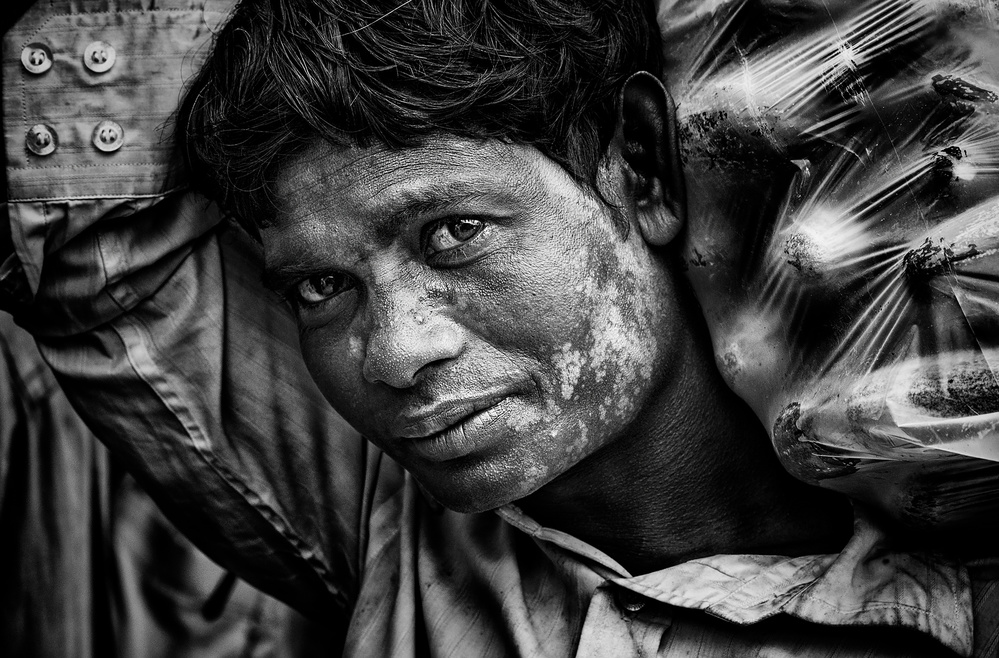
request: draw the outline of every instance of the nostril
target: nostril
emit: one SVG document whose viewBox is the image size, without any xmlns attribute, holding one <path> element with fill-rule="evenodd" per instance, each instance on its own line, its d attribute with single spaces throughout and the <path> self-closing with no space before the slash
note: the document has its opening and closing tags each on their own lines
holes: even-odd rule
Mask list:
<svg viewBox="0 0 999 658">
<path fill-rule="evenodd" d="M 401 322 L 382 323 L 374 329 L 368 339 L 364 359 L 363 373 L 368 382 L 383 383 L 394 388 L 409 388 L 429 372 L 446 364 L 460 355 L 464 349 L 465 338 L 462 329 L 451 321 L 431 313 L 413 313 Z"/>
<path fill-rule="evenodd" d="M 380 345 L 370 340 L 364 364 L 364 376 L 370 383 L 382 383 L 394 388 L 407 388 L 414 385 L 419 368 L 413 365 L 416 360 L 415 355 L 407 351 L 406 347 L 402 344 Z"/>
</svg>

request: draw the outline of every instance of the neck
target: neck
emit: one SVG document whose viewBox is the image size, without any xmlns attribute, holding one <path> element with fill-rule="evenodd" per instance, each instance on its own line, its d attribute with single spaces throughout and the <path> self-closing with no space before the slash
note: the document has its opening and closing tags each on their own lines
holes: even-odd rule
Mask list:
<svg viewBox="0 0 999 658">
<path fill-rule="evenodd" d="M 678 364 L 676 381 L 664 386 L 662 394 L 645 406 L 652 411 L 635 423 L 630 432 L 518 504 L 542 524 L 568 532 L 609 554 L 633 573 L 645 573 L 699 557 L 727 553 L 799 555 L 840 551 L 847 540 L 852 526 L 852 512 L 845 497 L 797 482 L 780 466 L 765 430 L 750 409 L 727 388 L 701 345 L 681 352 L 688 363 Z"/>
</svg>

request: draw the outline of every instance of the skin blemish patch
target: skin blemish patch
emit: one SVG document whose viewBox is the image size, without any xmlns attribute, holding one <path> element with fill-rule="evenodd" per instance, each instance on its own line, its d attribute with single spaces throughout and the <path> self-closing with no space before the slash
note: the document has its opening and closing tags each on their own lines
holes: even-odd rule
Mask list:
<svg viewBox="0 0 999 658">
<path fill-rule="evenodd" d="M 573 348 L 571 343 L 565 342 L 552 360 L 553 366 L 560 375 L 561 385 L 561 395 L 564 400 L 571 400 L 581 374 L 584 363 L 583 356 L 580 351 Z"/>
<path fill-rule="evenodd" d="M 634 273 L 648 271 L 648 267 L 620 237 L 607 230 L 608 243 L 615 246 L 610 253 L 593 254 L 592 258 L 613 261 L 614 277 L 587 280 L 585 293 L 591 300 L 590 332 L 586 354 L 586 362 L 590 379 L 596 385 L 610 379 L 609 391 L 599 408 L 600 420 L 605 420 L 608 412 L 620 419 L 630 418 L 639 406 L 633 391 L 643 389 L 638 384 L 651 378 L 656 355 L 651 346 L 655 345 L 651 319 L 657 310 L 647 302 L 650 296 L 642 290 L 641 279 Z"/>
<path fill-rule="evenodd" d="M 357 359 L 363 358 L 364 347 L 363 342 L 360 336 L 355 334 L 348 337 L 348 349 L 351 356 Z"/>
</svg>

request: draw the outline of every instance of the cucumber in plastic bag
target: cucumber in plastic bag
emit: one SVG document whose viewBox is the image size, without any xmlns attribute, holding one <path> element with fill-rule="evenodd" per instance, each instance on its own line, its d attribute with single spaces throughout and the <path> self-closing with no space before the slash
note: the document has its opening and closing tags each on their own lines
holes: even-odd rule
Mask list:
<svg viewBox="0 0 999 658">
<path fill-rule="evenodd" d="M 803 480 L 847 493 L 914 530 L 960 534 L 999 514 L 999 3 L 995 0 L 726 1 L 661 0 L 659 13 L 667 58 L 666 82 L 677 102 L 689 205 L 683 262 L 708 322 L 718 365 L 728 384 L 752 406 L 767 428 L 784 467 Z"/>
</svg>

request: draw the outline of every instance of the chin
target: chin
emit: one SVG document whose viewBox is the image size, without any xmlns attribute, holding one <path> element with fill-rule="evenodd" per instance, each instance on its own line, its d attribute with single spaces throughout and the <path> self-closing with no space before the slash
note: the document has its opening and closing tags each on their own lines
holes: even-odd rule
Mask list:
<svg viewBox="0 0 999 658">
<path fill-rule="evenodd" d="M 496 493 L 479 490 L 474 492 L 450 489 L 442 492 L 438 487 L 433 488 L 422 486 L 423 494 L 451 511 L 468 514 L 486 512 L 512 502 L 515 498 L 510 496 L 506 496 Z"/>
<path fill-rule="evenodd" d="M 465 514 L 470 514 L 487 512 L 502 506 L 510 501 L 495 502 L 485 501 L 473 501 L 466 499 L 440 500 L 435 498 L 438 502 L 446 508 L 452 511 Z"/>
<path fill-rule="evenodd" d="M 529 495 L 539 488 L 541 484 L 520 479 L 504 485 L 493 480 L 485 482 L 441 482 L 439 478 L 428 478 L 413 474 L 424 494 L 434 501 L 450 510 L 461 513 L 478 513 L 490 511 L 516 501 Z"/>
</svg>

